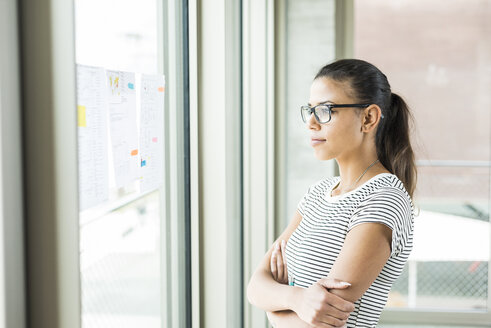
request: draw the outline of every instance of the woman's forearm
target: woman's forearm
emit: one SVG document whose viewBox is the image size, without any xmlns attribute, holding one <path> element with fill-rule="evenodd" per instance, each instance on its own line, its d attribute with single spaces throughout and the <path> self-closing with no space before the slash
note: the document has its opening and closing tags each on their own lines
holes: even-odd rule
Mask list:
<svg viewBox="0 0 491 328">
<path fill-rule="evenodd" d="M 247 289 L 247 296 L 250 303 L 259 308 L 265 311 L 271 312 L 285 310 L 294 310 L 295 302 L 300 298 L 301 288 L 278 283 L 278 282 L 274 280 L 270 273 L 264 270 L 257 270 L 252 276 Z"/>
<path fill-rule="evenodd" d="M 267 313 L 270 323 L 276 328 L 311 328 L 311 326 L 306 323 L 298 317 L 296 313 L 290 310 L 285 310 L 283 311 L 269 312 Z"/>
</svg>

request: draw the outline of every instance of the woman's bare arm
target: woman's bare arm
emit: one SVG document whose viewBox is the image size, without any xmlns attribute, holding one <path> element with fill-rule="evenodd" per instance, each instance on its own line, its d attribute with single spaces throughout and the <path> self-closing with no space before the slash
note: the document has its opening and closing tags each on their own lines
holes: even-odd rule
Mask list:
<svg viewBox="0 0 491 328">
<path fill-rule="evenodd" d="M 328 278 L 340 279 L 345 281 L 349 281 L 351 285 L 349 289 L 336 289 L 330 290 L 330 292 L 352 302 L 356 302 L 365 292 L 371 285 L 383 268 L 389 258 L 391 251 L 391 246 L 392 231 L 388 226 L 378 223 L 362 223 L 352 228 L 347 235 L 342 248 L 333 266 L 328 275 Z"/>
<path fill-rule="evenodd" d="M 296 314 L 291 316 L 290 320 L 295 320 L 300 324 L 299 319 L 311 326 L 318 327 L 341 327 L 349 315 L 354 308 L 354 304 L 328 291 L 328 288 L 345 288 L 348 286 L 339 280 L 323 278 L 306 289 L 295 286 L 290 286 L 277 282 L 273 277 L 270 263 L 273 247 L 271 247 L 250 279 L 247 290 L 248 299 L 250 303 L 268 312 L 272 312 L 286 310 L 294 310 Z M 283 240 L 287 241 L 302 219 L 300 213 L 297 212 L 289 225 L 277 240 Z"/>
<path fill-rule="evenodd" d="M 286 243 L 290 236 L 300 223 L 302 219 L 301 213 L 295 212 L 295 215 L 287 227 L 284 231 L 273 244 L 263 258 L 261 262 L 252 276 L 249 282 L 247 290 L 247 296 L 250 303 L 266 311 L 270 311 L 291 310 L 291 305 L 297 290 L 301 287 L 295 287 L 279 283 L 273 279 L 270 267 L 271 254 L 277 241 L 285 240 Z"/>
<path fill-rule="evenodd" d="M 285 311 L 267 312 L 268 318 L 273 327 L 282 328 L 313 328 L 308 324 L 300 319 L 296 313 L 290 310 L 283 310 Z"/>
<path fill-rule="evenodd" d="M 316 321 L 315 319 L 310 322 L 313 326 L 300 318 L 294 311 L 286 310 L 271 312 L 267 312 L 268 319 L 273 325 L 273 327 L 284 328 L 300 328 L 323 327 L 344 327 L 349 316 L 349 312 L 334 314 L 333 308 L 327 313 L 331 313 L 330 317 L 322 317 L 322 314 Z M 285 260 L 285 246 L 283 243 L 281 247 L 277 247 L 273 252 L 271 258 L 271 271 L 275 280 L 283 284 L 287 283 L 285 272 L 287 272 L 287 264 Z M 345 289 L 350 285 L 340 281 L 336 281 L 333 279 L 323 278 L 317 282 L 325 289 L 324 292 L 330 289 Z M 331 317 L 333 313 L 336 318 Z"/>
<path fill-rule="evenodd" d="M 352 285 L 347 289 L 329 289 L 329 293 L 337 295 L 344 299 L 355 303 L 370 286 L 376 278 L 389 258 L 392 234 L 392 230 L 388 227 L 382 224 L 374 223 L 364 223 L 353 228 L 347 235 L 343 247 L 330 272 L 327 279 L 337 279 L 346 281 L 350 281 Z M 300 319 L 296 313 L 292 311 L 277 311 L 275 312 L 268 312 L 268 317 L 270 321 L 280 328 L 286 328 L 290 327 L 301 328 L 311 327 L 306 323 Z"/>
</svg>

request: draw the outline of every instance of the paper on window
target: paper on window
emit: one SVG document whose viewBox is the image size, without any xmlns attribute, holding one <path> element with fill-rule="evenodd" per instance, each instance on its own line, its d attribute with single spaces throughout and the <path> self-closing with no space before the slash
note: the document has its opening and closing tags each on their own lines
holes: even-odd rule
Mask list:
<svg viewBox="0 0 491 328">
<path fill-rule="evenodd" d="M 77 94 L 78 140 L 79 176 L 79 193 L 80 211 L 95 206 L 107 200 L 108 198 L 108 178 L 107 143 L 107 114 L 105 84 L 105 70 L 101 68 L 92 67 L 81 65 L 77 65 Z"/>
<path fill-rule="evenodd" d="M 106 70 L 108 106 L 110 128 L 111 148 L 113 157 L 115 181 L 116 187 L 123 187 L 134 181 L 138 178 L 139 160 L 138 135 L 136 115 L 135 73 Z"/>
<path fill-rule="evenodd" d="M 163 160 L 163 125 L 165 80 L 164 76 L 150 75 L 143 74 L 141 77 L 140 96 L 140 148 L 141 152 L 140 161 L 140 191 L 144 192 L 161 187 L 162 182 Z"/>
</svg>

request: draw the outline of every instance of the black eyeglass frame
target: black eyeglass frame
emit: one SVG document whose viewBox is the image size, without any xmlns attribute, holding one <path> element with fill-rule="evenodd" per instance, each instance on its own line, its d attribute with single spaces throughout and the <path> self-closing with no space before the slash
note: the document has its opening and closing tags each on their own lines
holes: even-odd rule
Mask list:
<svg viewBox="0 0 491 328">
<path fill-rule="evenodd" d="M 307 122 L 302 114 L 304 109 L 309 109 L 311 115 L 313 113 L 318 123 L 321 124 L 328 123 L 331 119 L 332 108 L 350 108 L 354 107 L 359 108 L 365 108 L 371 105 L 372 104 L 318 104 L 318 105 L 311 107 L 307 105 L 305 105 L 301 106 L 300 111 L 301 109 L 301 116 L 304 123 L 308 123 Z M 319 117 L 316 112 L 316 108 L 320 106 L 323 106 L 328 107 L 329 118 L 327 121 L 323 122 L 320 121 Z M 381 114 L 381 118 L 385 118 L 383 114 Z"/>
</svg>

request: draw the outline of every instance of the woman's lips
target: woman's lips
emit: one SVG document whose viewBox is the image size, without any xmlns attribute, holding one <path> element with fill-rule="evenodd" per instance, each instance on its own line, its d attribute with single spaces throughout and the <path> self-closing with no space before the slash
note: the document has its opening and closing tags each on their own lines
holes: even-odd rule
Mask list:
<svg viewBox="0 0 491 328">
<path fill-rule="evenodd" d="M 325 139 L 316 139 L 312 138 L 311 141 L 311 146 L 315 146 L 320 144 L 326 141 Z"/>
</svg>

